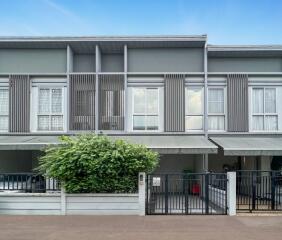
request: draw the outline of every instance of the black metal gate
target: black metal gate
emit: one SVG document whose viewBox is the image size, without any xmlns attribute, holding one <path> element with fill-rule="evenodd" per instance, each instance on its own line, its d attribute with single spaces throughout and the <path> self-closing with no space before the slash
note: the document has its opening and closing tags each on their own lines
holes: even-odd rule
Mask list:
<svg viewBox="0 0 282 240">
<path fill-rule="evenodd" d="M 183 214 L 181 215 L 190 214 L 227 214 L 227 175 L 224 173 L 189 173 L 187 174 L 151 174 L 147 175 L 146 204 L 146 212 L 148 215 L 163 214 Z"/>
<path fill-rule="evenodd" d="M 236 171 L 237 180 L 236 184 L 237 206 L 237 211 L 282 211 L 282 177 L 281 172 L 273 171 L 245 171 Z"/>
</svg>

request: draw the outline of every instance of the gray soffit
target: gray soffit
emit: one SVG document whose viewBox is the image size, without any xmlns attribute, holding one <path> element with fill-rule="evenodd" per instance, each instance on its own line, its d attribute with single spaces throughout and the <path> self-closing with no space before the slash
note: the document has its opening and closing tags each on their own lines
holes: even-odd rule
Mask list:
<svg viewBox="0 0 282 240">
<path fill-rule="evenodd" d="M 224 155 L 229 156 L 278 156 L 282 155 L 282 137 L 266 137 L 260 136 L 256 137 L 238 136 L 234 137 L 228 136 L 226 137 L 210 137 L 211 140 L 222 148 L 224 152 Z"/>
<path fill-rule="evenodd" d="M 281 57 L 282 55 L 282 45 L 228 45 L 208 45 L 208 56 L 211 57 Z"/>
<path fill-rule="evenodd" d="M 100 46 L 101 51 L 105 53 L 109 52 L 114 53 L 122 53 L 124 49 L 124 45 L 126 45 L 130 48 L 139 48 L 162 47 L 204 47 L 206 40 L 206 35 L 190 36 L 128 36 L 120 37 L 122 36 L 94 37 L 0 37 L 0 48 L 66 48 L 69 44 L 75 53 L 94 53 L 96 43 Z"/>
<path fill-rule="evenodd" d="M 206 139 L 202 136 L 151 136 L 125 135 L 123 136 L 109 136 L 113 139 L 123 139 L 129 142 L 133 143 L 142 144 L 153 150 L 157 151 L 161 154 L 217 154 L 217 146 L 212 143 Z M 56 145 L 60 144 L 58 136 L 0 136 L 0 150 L 40 150 L 49 145 Z"/>
</svg>

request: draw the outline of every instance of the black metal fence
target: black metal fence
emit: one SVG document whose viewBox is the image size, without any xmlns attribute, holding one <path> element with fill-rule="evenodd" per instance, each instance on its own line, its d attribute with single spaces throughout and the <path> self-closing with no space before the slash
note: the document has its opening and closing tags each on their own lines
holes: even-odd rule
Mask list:
<svg viewBox="0 0 282 240">
<path fill-rule="evenodd" d="M 147 175 L 146 206 L 146 211 L 148 215 L 159 214 L 227 214 L 227 175 L 224 173 L 191 173 L 187 174 L 151 174 Z"/>
<path fill-rule="evenodd" d="M 54 179 L 46 178 L 43 176 L 39 174 L 31 173 L 4 173 L 0 174 L 0 192 L 10 192 L 8 191 L 17 192 L 22 192 L 43 193 L 47 191 L 60 191 L 60 183 Z"/>
<path fill-rule="evenodd" d="M 281 172 L 275 171 L 245 171 L 236 171 L 237 180 L 236 184 L 237 206 L 237 210 L 246 211 L 282 211 L 282 176 Z"/>
</svg>

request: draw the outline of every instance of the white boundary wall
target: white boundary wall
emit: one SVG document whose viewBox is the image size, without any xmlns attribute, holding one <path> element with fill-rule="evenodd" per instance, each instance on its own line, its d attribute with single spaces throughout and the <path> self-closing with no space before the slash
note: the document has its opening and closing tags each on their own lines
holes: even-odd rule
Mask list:
<svg viewBox="0 0 282 240">
<path fill-rule="evenodd" d="M 31 193 L 0 193 L 0 214 L 31 215 L 61 215 L 61 197 L 60 193 Z"/>
<path fill-rule="evenodd" d="M 133 194 L 112 194 L 108 193 L 92 194 L 66 194 L 62 188 L 62 192 L 54 193 L 22 193 L 4 192 L 0 193 L 0 214 L 23 215 L 141 215 L 141 216 L 145 215 L 145 180 L 146 178 L 145 173 L 139 173 L 139 193 Z"/>
<path fill-rule="evenodd" d="M 0 214 L 31 215 L 140 215 L 139 196 L 138 194 L 71 194 L 49 193 L 0 193 Z"/>
</svg>

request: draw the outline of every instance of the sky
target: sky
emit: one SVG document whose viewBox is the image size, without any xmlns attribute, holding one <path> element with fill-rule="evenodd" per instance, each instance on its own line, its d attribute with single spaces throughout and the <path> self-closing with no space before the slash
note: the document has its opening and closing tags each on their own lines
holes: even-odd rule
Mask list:
<svg viewBox="0 0 282 240">
<path fill-rule="evenodd" d="M 282 44 L 282 0 L 0 0 L 0 36 L 81 36 L 104 35 L 189 35 L 208 34 L 208 44 Z"/>
</svg>

